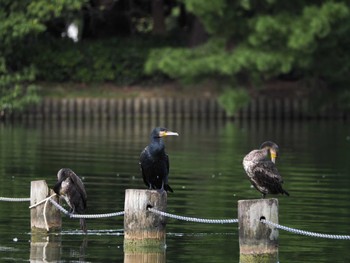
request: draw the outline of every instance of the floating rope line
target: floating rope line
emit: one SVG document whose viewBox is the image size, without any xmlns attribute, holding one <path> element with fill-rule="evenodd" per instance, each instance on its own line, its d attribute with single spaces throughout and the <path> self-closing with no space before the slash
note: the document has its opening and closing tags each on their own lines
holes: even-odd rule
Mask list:
<svg viewBox="0 0 350 263">
<path fill-rule="evenodd" d="M 284 226 L 272 222 L 265 219 L 261 219 L 260 221 L 268 225 L 273 226 L 279 229 L 280 229 L 297 234 L 309 236 L 314 237 L 324 238 L 333 239 L 339 239 L 350 240 L 350 236 L 348 235 L 338 235 L 326 234 L 318 233 L 307 231 L 297 229 Z"/>
<path fill-rule="evenodd" d="M 80 214 L 74 214 L 70 213 L 60 205 L 58 203 L 51 199 L 48 200 L 59 210 L 63 213 L 71 218 L 83 218 L 87 219 L 96 218 L 104 218 L 118 216 L 124 215 L 124 211 L 116 212 L 112 213 L 98 214 L 84 214 L 86 215 Z"/>
<path fill-rule="evenodd" d="M 208 219 L 189 217 L 181 216 L 172 214 L 157 210 L 153 208 L 148 208 L 148 210 L 156 214 L 163 216 L 169 217 L 175 219 L 192 222 L 204 223 L 215 224 L 236 223 L 238 223 L 238 219 Z"/>
<path fill-rule="evenodd" d="M 31 198 L 14 198 L 4 197 L 0 197 L 0 201 L 13 202 L 27 202 L 31 200 Z"/>
</svg>

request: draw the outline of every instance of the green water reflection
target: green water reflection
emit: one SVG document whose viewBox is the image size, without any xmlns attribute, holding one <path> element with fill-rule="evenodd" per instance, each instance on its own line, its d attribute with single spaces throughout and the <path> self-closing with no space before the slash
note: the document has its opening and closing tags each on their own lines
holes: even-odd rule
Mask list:
<svg viewBox="0 0 350 263">
<path fill-rule="evenodd" d="M 266 140 L 276 141 L 281 149 L 278 167 L 285 181 L 285 188 L 291 193 L 290 197 L 279 197 L 280 224 L 317 232 L 350 235 L 350 124 L 342 122 L 239 122 L 164 120 L 143 121 L 130 119 L 112 122 L 104 121 L 58 121 L 23 123 L 0 123 L 0 196 L 17 197 L 29 197 L 30 181 L 44 178 L 53 187 L 57 171 L 63 167 L 69 167 L 84 179 L 88 196 L 88 213 L 103 213 L 123 210 L 125 188 L 144 188 L 138 165 L 139 154 L 148 141 L 149 134 L 153 127 L 161 125 L 178 132 L 181 137 L 165 139 L 171 167 L 169 182 L 175 192 L 168 195 L 168 212 L 182 215 L 206 218 L 237 218 L 237 201 L 243 199 L 260 198 L 260 194 L 253 189 L 245 177 L 241 162 L 246 153 Z M 0 261 L 44 261 L 121 262 L 130 260 L 123 252 L 123 237 L 118 230 L 123 228 L 123 217 L 88 220 L 88 228 L 92 230 L 87 236 L 79 234 L 77 221 L 63 218 L 63 234 L 37 242 L 31 242 L 28 204 L 0 202 Z M 167 247 L 165 253 L 166 262 L 239 262 L 239 253 L 237 225 L 209 225 L 185 222 L 169 219 L 167 227 Z M 318 239 L 280 231 L 280 262 L 346 262 L 350 260 L 349 241 Z"/>
</svg>

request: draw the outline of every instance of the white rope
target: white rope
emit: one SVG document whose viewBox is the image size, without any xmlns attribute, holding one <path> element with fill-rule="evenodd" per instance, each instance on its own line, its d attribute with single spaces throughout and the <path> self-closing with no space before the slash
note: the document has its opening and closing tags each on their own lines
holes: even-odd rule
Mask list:
<svg viewBox="0 0 350 263">
<path fill-rule="evenodd" d="M 42 200 L 37 203 L 30 206 L 29 205 L 29 209 L 33 208 L 45 202 L 46 202 L 53 197 L 56 196 L 56 193 L 55 193 L 50 196 Z"/>
<path fill-rule="evenodd" d="M 350 236 L 348 235 L 341 235 L 325 234 L 307 231 L 297 229 L 284 226 L 272 222 L 265 219 L 260 219 L 261 222 L 277 228 L 280 229 L 293 233 L 303 235 L 314 237 L 324 238 L 333 239 L 339 239 L 350 240 Z"/>
<path fill-rule="evenodd" d="M 0 197 L 0 201 L 13 202 L 27 202 L 31 200 L 31 198 L 14 198 L 4 197 Z"/>
<path fill-rule="evenodd" d="M 44 205 L 43 213 L 45 225 L 46 230 L 49 231 L 49 228 L 46 215 L 46 210 L 48 202 L 52 196 L 56 195 L 55 194 L 53 195 L 48 198 L 47 197 Z"/>
<path fill-rule="evenodd" d="M 104 218 L 118 216 L 124 215 L 124 211 L 116 212 L 112 213 L 98 214 L 84 214 L 86 215 L 80 214 L 74 214 L 70 213 L 60 205 L 58 203 L 51 199 L 48 200 L 58 209 L 63 213 L 71 218 L 83 218 L 87 219 L 96 218 Z"/>
<path fill-rule="evenodd" d="M 215 224 L 236 223 L 238 223 L 238 219 L 208 219 L 189 217 L 181 216 L 172 214 L 157 210 L 153 208 L 148 208 L 148 210 L 156 214 L 163 216 L 169 217 L 175 219 L 192 222 L 204 223 Z"/>
</svg>

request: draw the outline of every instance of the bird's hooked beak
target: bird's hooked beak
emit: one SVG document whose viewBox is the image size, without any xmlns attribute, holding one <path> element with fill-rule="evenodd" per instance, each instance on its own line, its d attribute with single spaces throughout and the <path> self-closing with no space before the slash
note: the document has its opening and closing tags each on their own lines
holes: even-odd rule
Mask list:
<svg viewBox="0 0 350 263">
<path fill-rule="evenodd" d="M 178 136 L 180 135 L 176 132 L 168 131 L 160 131 L 159 134 L 160 137 L 171 136 Z"/>
<path fill-rule="evenodd" d="M 274 164 L 275 163 L 277 156 L 277 152 L 275 150 L 271 149 L 270 150 L 271 160 Z"/>
</svg>

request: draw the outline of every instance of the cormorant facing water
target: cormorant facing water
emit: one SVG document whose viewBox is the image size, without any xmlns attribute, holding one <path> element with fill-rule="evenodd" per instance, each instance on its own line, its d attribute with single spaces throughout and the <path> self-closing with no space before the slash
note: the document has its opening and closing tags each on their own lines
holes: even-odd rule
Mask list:
<svg viewBox="0 0 350 263">
<path fill-rule="evenodd" d="M 150 144 L 144 148 L 140 156 L 140 166 L 144 182 L 149 189 L 158 189 L 173 192 L 172 188 L 168 184 L 169 164 L 169 160 L 168 156 L 165 152 L 165 146 L 162 137 L 169 136 L 178 136 L 178 133 L 169 131 L 166 128 L 158 127 L 153 129 L 150 138 Z"/>
<path fill-rule="evenodd" d="M 261 193 L 263 198 L 268 194 L 285 194 L 289 196 L 288 192 L 282 188 L 283 181 L 275 165 L 275 161 L 278 154 L 279 149 L 277 144 L 270 141 L 266 141 L 261 145 L 260 149 L 252 151 L 245 156 L 243 160 L 243 166 L 251 182 L 256 189 Z M 271 159 L 270 161 L 269 156 Z"/>
<path fill-rule="evenodd" d="M 79 214 L 84 214 L 87 204 L 87 196 L 84 185 L 82 181 L 71 169 L 67 168 L 63 168 L 59 170 L 57 176 L 58 180 L 53 189 L 56 194 L 64 198 L 67 203 L 71 209 L 69 212 Z M 84 218 L 80 218 L 80 227 L 86 234 L 87 230 L 86 223 Z"/>
</svg>

